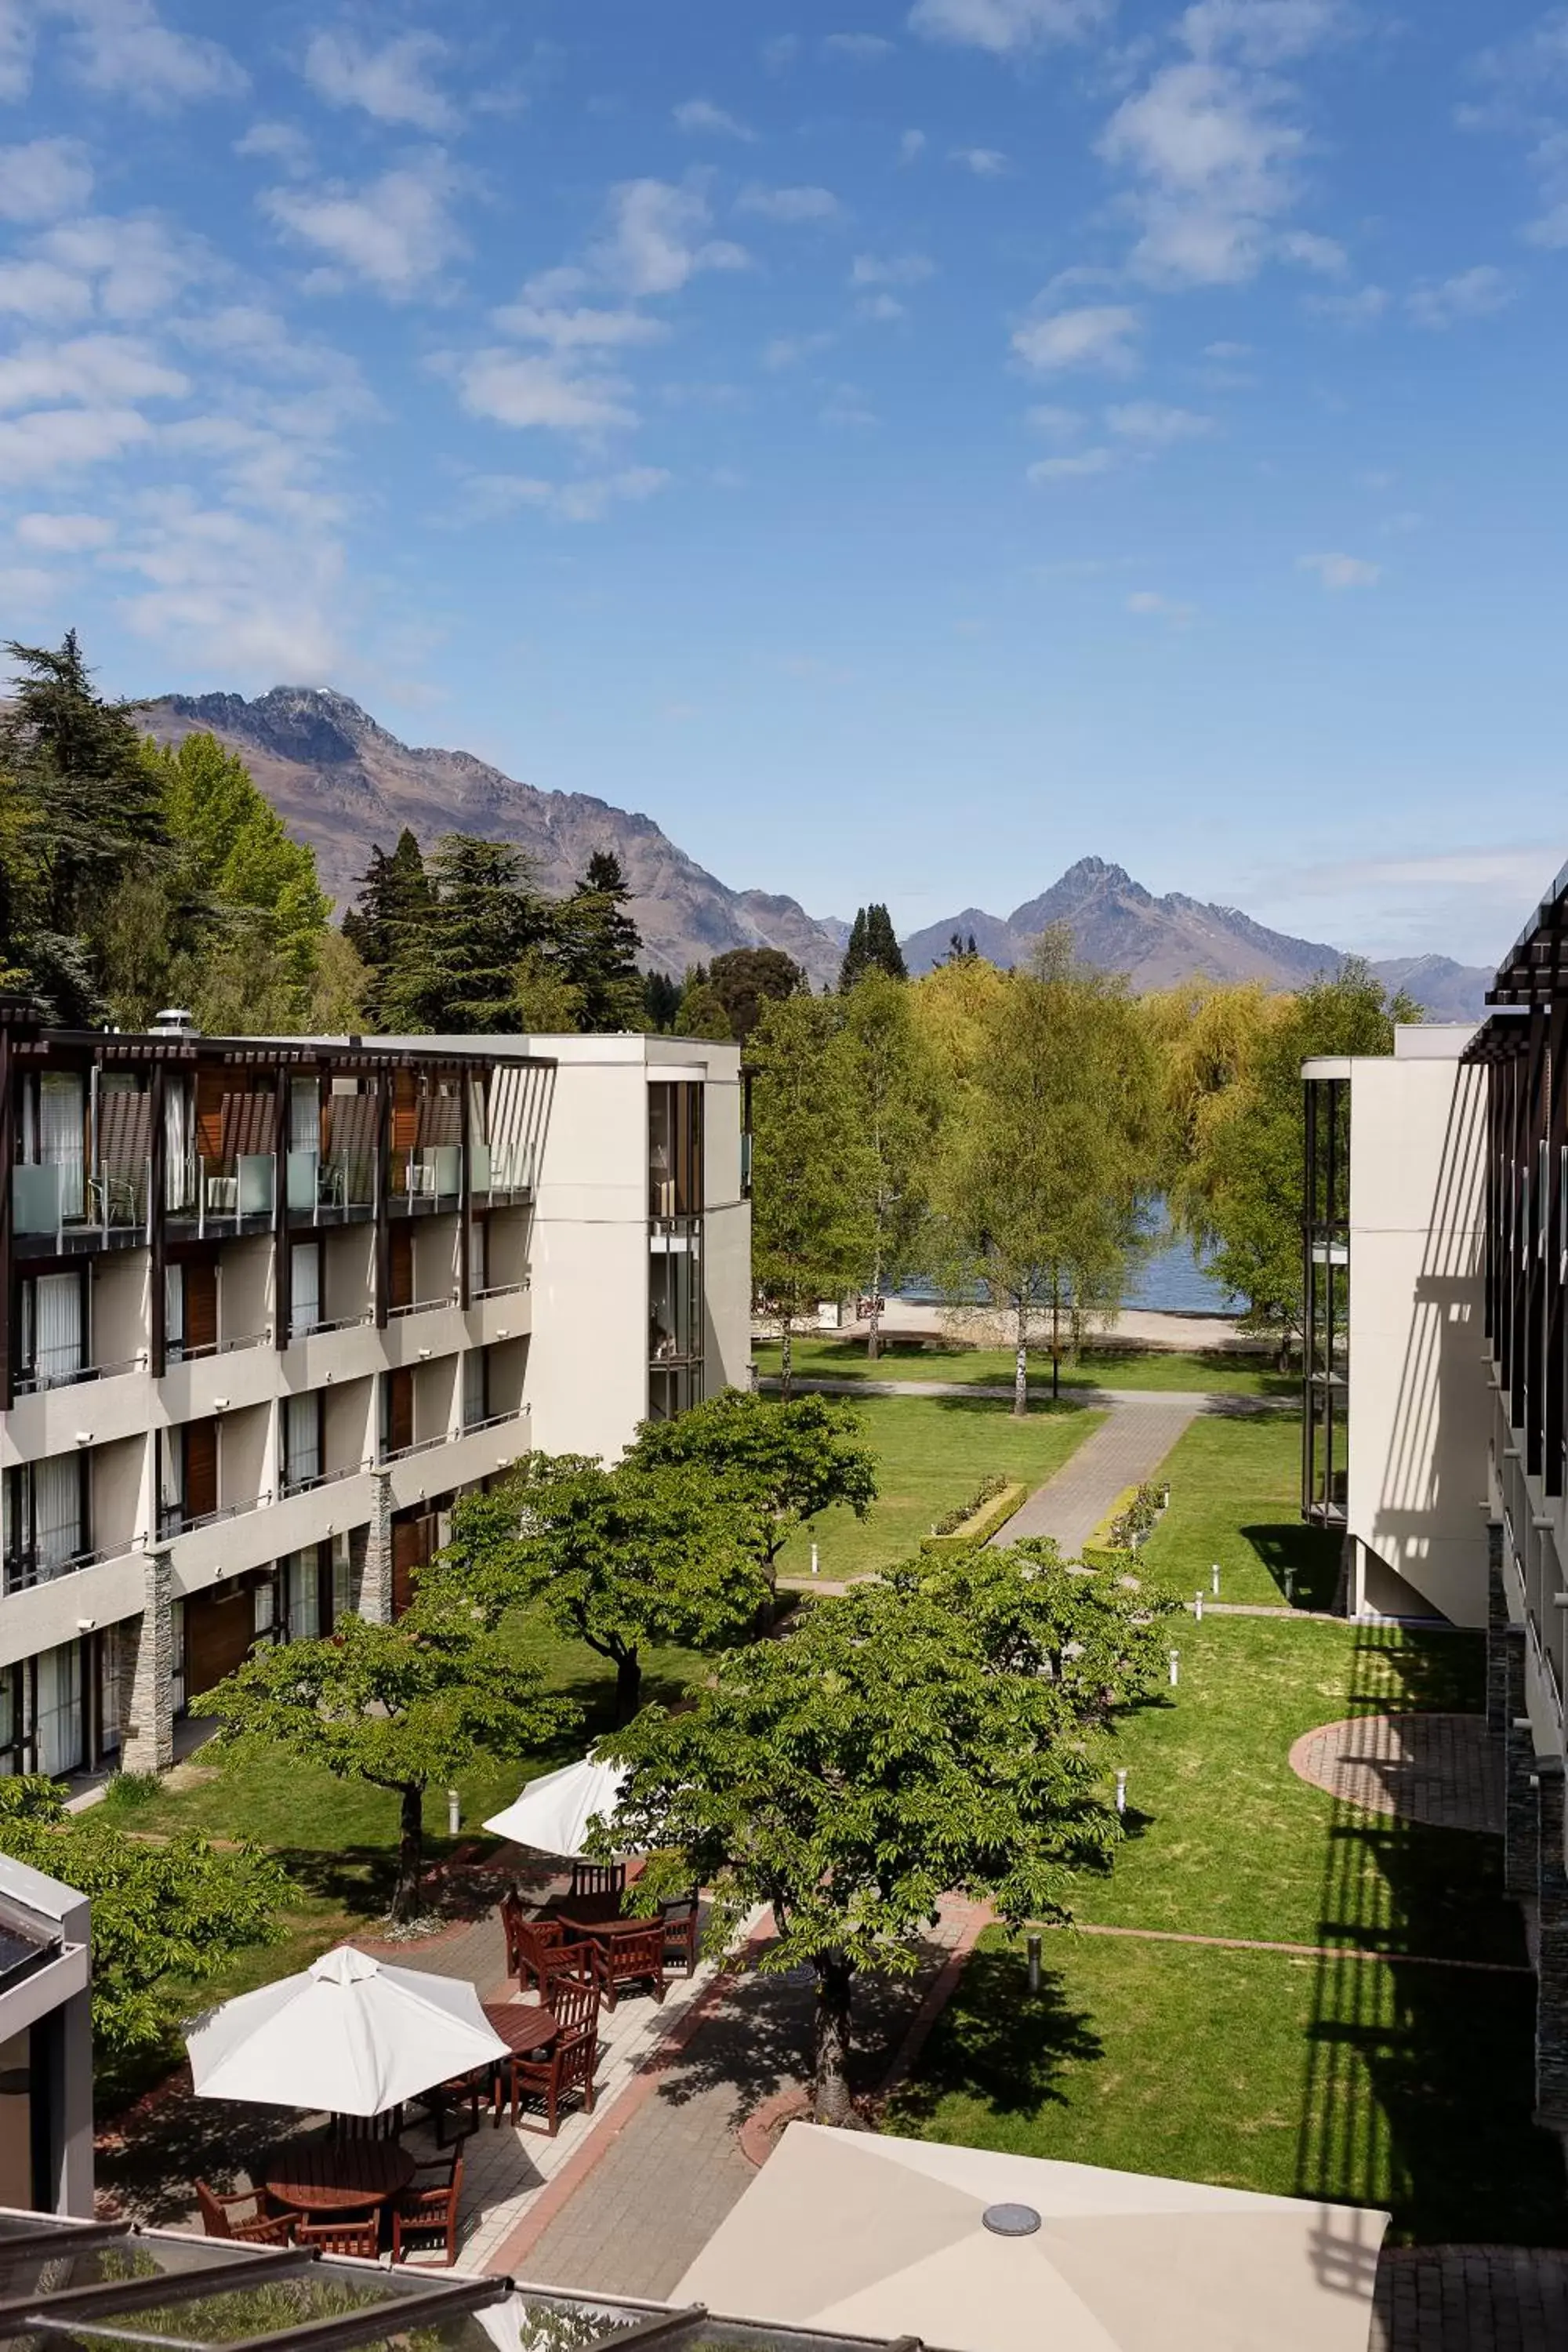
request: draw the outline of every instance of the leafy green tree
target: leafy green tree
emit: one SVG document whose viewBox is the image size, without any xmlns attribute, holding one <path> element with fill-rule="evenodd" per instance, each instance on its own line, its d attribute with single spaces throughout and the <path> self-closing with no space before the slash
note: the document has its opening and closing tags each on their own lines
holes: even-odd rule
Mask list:
<svg viewBox="0 0 1568 2352">
<path fill-rule="evenodd" d="M 850 1402 L 813 1393 L 789 1402 L 731 1389 L 703 1401 L 673 1419 L 641 1423 L 631 1453 L 644 1465 L 680 1462 L 699 1464 L 745 1492 L 755 1508 L 754 1533 L 758 1557 L 772 1581 L 779 1554 L 795 1529 L 832 1505 L 844 1504 L 863 1518 L 876 1496 L 876 1456 L 863 1440 L 863 1422 Z"/>
<path fill-rule="evenodd" d="M 710 1648 L 742 1633 L 767 1596 L 751 1498 L 699 1462 L 625 1460 L 610 1467 L 588 1457 L 532 1454 L 511 1483 L 496 1496 L 467 1499 L 457 1506 L 451 1543 L 426 1572 L 420 1591 L 479 1612 L 493 1624 L 510 1609 L 540 1605 L 558 1633 L 583 1643 L 616 1668 L 616 1723 L 627 1721 L 640 1705 L 643 1648 L 653 1642 Z"/>
<path fill-rule="evenodd" d="M 1391 1055 L 1394 1025 L 1420 1022 L 1422 1010 L 1402 993 L 1391 1000 L 1363 962 L 1350 959 L 1335 975 L 1321 975 L 1288 1004 L 1257 1041 L 1244 1081 L 1228 1089 L 1224 1110 L 1204 1131 L 1186 1189 L 1189 1228 L 1215 1249 L 1211 1268 L 1217 1278 L 1247 1301 L 1247 1321 L 1278 1336 L 1283 1366 L 1302 1323 L 1302 1233 L 1305 1135 L 1301 1063 L 1313 1055 Z"/>
<path fill-rule="evenodd" d="M 454 833 L 441 839 L 428 870 L 435 899 L 427 919 L 407 929 L 379 992 L 381 1019 L 393 1031 L 463 1034 L 512 1032 L 518 1027 L 518 969 L 526 950 L 549 940 L 548 912 L 531 887 L 531 868 L 523 853 L 507 845 Z"/>
<path fill-rule="evenodd" d="M 859 1120 L 846 1045 L 841 1002 L 836 999 L 794 994 L 768 1004 L 747 1048 L 753 1073 L 752 1272 L 758 1296 L 781 1322 L 783 1393 L 791 1394 L 793 1328 L 824 1299 L 837 1299 L 859 1281 L 874 1253 L 869 1151 Z"/>
<path fill-rule="evenodd" d="M 708 983 L 726 1012 L 734 1041 L 745 1045 L 769 1003 L 784 1002 L 810 989 L 805 971 L 782 950 L 770 948 L 730 950 L 714 957 L 708 969 Z"/>
<path fill-rule="evenodd" d="M 874 961 L 842 997 L 844 1057 L 855 1114 L 865 1148 L 853 1163 L 865 1189 L 861 1203 L 870 1247 L 862 1273 L 871 1298 L 868 1360 L 879 1358 L 884 1293 L 914 1275 L 928 1271 L 930 1181 L 943 1108 L 937 1066 L 912 1011 L 909 989 Z"/>
<path fill-rule="evenodd" d="M 585 874 L 569 897 L 553 908 L 554 954 L 563 974 L 579 998 L 578 1027 L 590 1034 L 643 1030 L 647 1022 L 647 981 L 637 961 L 641 944 L 636 923 L 626 911 L 632 893 L 616 856 L 602 850 L 591 856 Z"/>
<path fill-rule="evenodd" d="M 1009 1309 L 1016 1332 L 1015 1413 L 1026 1413 L 1030 1317 L 1043 1308 L 1050 1312 L 1053 1393 L 1058 1379 L 1064 1313 L 1076 1339 L 1089 1311 L 1115 1309 L 1142 1234 L 1157 1166 L 1157 1081 L 1148 1041 L 1122 981 L 1074 963 L 1066 932 L 1047 932 L 1032 971 L 1015 973 L 994 998 L 984 1046 L 958 1117 L 950 1126 L 938 1179 L 954 1273 L 982 1281 L 992 1300 Z"/>
<path fill-rule="evenodd" d="M 879 971 L 894 981 L 907 980 L 907 967 L 886 905 L 874 904 L 858 909 L 843 958 L 838 982 L 840 992 L 847 992 L 868 971 Z"/>
<path fill-rule="evenodd" d="M 383 1000 L 399 967 L 414 960 L 422 950 L 422 933 L 434 910 L 434 893 L 417 838 L 405 826 L 390 856 L 374 845 L 353 907 L 343 916 L 342 933 L 369 971 L 365 1013 L 374 1027 L 384 1027 Z"/>
<path fill-rule="evenodd" d="M 220 1717 L 226 1747 L 261 1760 L 279 1746 L 345 1780 L 359 1780 L 395 1793 L 400 1802 L 400 1834 L 391 1917 L 405 1922 L 418 1913 L 423 1862 L 423 1805 L 429 1785 L 445 1786 L 483 1757 L 521 1758 L 572 1724 L 576 1711 L 566 1702 L 545 1696 L 540 1669 L 519 1661 L 510 1644 L 465 1609 L 422 1591 L 412 1609 L 392 1625 L 345 1616 L 328 1638 L 258 1647 L 233 1675 L 191 1702 L 191 1713 Z"/>
<path fill-rule="evenodd" d="M 68 1822 L 59 1785 L 39 1775 L 0 1780 L 0 1851 L 72 1886 L 92 1903 L 92 2021 L 98 2055 L 111 2062 L 160 2043 L 168 2030 L 175 2002 L 188 1981 L 212 1978 L 237 1951 L 278 1939 L 279 1913 L 291 1888 L 276 1859 L 251 1847 L 221 1849 L 187 1832 L 154 1843 L 128 1836 L 101 1814 L 89 1813 Z"/>
<path fill-rule="evenodd" d="M 726 1044 L 735 1042 L 729 1012 L 709 978 L 707 968 L 700 964 L 689 968 L 674 1017 L 675 1034 L 686 1037 Z"/>
<path fill-rule="evenodd" d="M 816 1981 L 814 2074 L 816 2119 L 834 2125 L 848 2119 L 852 1990 L 861 1973 L 912 1974 L 944 1892 L 990 1898 L 1006 1923 L 1065 1918 L 1064 1874 L 1110 1861 L 1122 1829 L 1106 1793 L 1100 1729 L 1115 1707 L 1100 1681 L 1041 1671 L 1047 1656 L 1071 1661 L 1080 1625 L 1091 1633 L 1109 1578 L 1068 1577 L 1001 1552 L 964 1581 L 920 1566 L 807 1607 L 791 1635 L 728 1653 L 681 1712 L 651 1706 L 602 1747 L 632 1767 L 616 1833 L 653 1856 L 637 1890 L 639 1909 L 697 1880 L 715 1895 L 709 1948 L 719 1952 L 753 1904 L 771 1906 L 777 1937 L 759 1964 L 767 1972 L 811 1967 Z M 1126 1622 L 1125 1697 L 1139 1696 L 1157 1673 L 1152 1629 Z M 1049 1611 L 1031 1599 L 1043 1576 L 1053 1579 Z"/>
</svg>

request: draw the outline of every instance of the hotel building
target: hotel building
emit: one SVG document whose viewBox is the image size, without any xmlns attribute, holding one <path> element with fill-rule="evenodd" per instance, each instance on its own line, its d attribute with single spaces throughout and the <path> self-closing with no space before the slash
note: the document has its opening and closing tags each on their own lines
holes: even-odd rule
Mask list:
<svg viewBox="0 0 1568 2352">
<path fill-rule="evenodd" d="M 162 1768 L 188 1701 L 234 1669 L 254 1643 L 323 1633 L 347 1610 L 385 1621 L 406 1605 L 415 1572 L 445 1540 L 455 1497 L 502 1476 L 531 1446 L 615 1456 L 645 1416 L 668 1414 L 745 1375 L 750 1311 L 749 1162 L 738 1048 L 656 1037 L 215 1039 L 171 1015 L 150 1035 L 50 1030 L 21 1001 L 0 1000 L 0 1274 L 5 1309 L 0 1323 L 0 1772 Z"/>
</svg>

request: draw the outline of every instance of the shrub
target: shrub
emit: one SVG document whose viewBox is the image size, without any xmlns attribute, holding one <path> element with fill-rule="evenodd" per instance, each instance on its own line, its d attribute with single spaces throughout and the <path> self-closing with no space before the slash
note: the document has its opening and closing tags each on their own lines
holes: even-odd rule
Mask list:
<svg viewBox="0 0 1568 2352">
<path fill-rule="evenodd" d="M 993 1474 L 984 1480 L 968 1501 L 947 1511 L 931 1524 L 931 1537 L 942 1537 L 952 1533 L 984 1508 L 984 1505 L 1005 1491 L 1012 1482 L 1000 1474 Z"/>
</svg>

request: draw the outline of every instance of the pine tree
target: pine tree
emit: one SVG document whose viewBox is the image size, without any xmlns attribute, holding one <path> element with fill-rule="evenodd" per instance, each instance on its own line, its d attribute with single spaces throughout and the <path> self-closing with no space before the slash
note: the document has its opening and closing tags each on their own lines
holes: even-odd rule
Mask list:
<svg viewBox="0 0 1568 2352">
<path fill-rule="evenodd" d="M 365 1017 L 373 1027 L 386 1027 L 385 1003 L 399 967 L 416 961 L 422 951 L 421 936 L 434 911 L 434 894 L 416 836 L 405 826 L 390 856 L 374 846 L 354 905 L 343 917 L 342 933 L 368 970 L 370 976 L 365 993 Z"/>
<path fill-rule="evenodd" d="M 648 1027 L 657 1034 L 673 1034 L 679 1027 L 677 1016 L 682 999 L 682 986 L 658 969 L 649 969 L 645 977 L 645 1007 Z"/>
<path fill-rule="evenodd" d="M 393 962 L 378 992 L 384 1024 L 394 1030 L 460 1035 L 515 1032 L 519 1025 L 518 968 L 526 950 L 549 937 L 548 910 L 531 889 L 531 868 L 523 853 L 508 845 L 454 833 L 442 838 L 431 864 L 434 905 L 423 920 L 402 925 Z"/>
<path fill-rule="evenodd" d="M 635 922 L 626 910 L 632 894 L 617 857 L 608 850 L 592 854 L 585 874 L 570 897 L 554 908 L 555 952 L 565 982 L 578 993 L 578 1028 L 590 1034 L 642 1030 L 647 1021 L 646 980 L 637 962 L 641 943 Z"/>
<path fill-rule="evenodd" d="M 886 904 L 873 903 L 858 910 L 842 962 L 839 979 L 839 992 L 847 992 L 868 971 L 879 970 L 897 982 L 908 979 L 907 968 Z"/>
</svg>

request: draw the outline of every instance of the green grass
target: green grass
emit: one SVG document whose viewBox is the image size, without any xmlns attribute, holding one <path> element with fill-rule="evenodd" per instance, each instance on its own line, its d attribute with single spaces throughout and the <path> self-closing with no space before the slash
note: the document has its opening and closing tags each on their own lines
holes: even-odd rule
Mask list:
<svg viewBox="0 0 1568 2352">
<path fill-rule="evenodd" d="M 897 2100 L 889 2127 L 910 2136 L 1275 2193 L 1386 2206 L 1401 2240 L 1431 2242 L 1563 2243 L 1565 2232 L 1563 2163 L 1557 2142 L 1531 2123 L 1533 1990 L 1530 1977 L 1491 1977 L 1048 1934 L 1041 1995 L 1029 1997 L 1022 1956 L 1000 1930 L 988 1931 L 925 2051 L 919 2079 Z"/>
<path fill-rule="evenodd" d="M 1199 1587 L 1209 1595 L 1213 1564 L 1220 1565 L 1222 1601 L 1283 1605 L 1287 1568 L 1293 1570 L 1292 1601 L 1302 1609 L 1329 1609 L 1334 1599 L 1339 1578 L 1339 1542 L 1328 1532 L 1305 1526 L 1300 1517 L 1301 1421 L 1293 1413 L 1203 1416 L 1190 1425 L 1157 1474 L 1171 1483 L 1172 1503 L 1144 1548 L 1143 1558 L 1170 1587 L 1189 1601 Z"/>
<path fill-rule="evenodd" d="M 1267 1360 L 1242 1353 L 1090 1348 L 1060 1367 L 1060 1383 L 1064 1390 L 1100 1387 L 1186 1391 L 1204 1391 L 1237 1395 L 1300 1398 L 1300 1378 L 1276 1372 Z M 969 1348 L 897 1338 L 886 1340 L 877 1363 L 868 1363 L 864 1339 L 796 1338 L 792 1347 L 793 1369 L 801 1377 L 867 1380 L 913 1380 L 1012 1387 L 1016 1362 L 1010 1349 Z M 1050 1360 L 1032 1350 L 1028 1379 L 1032 1393 L 1050 1392 Z M 782 1349 L 775 1340 L 756 1343 L 752 1353 L 763 1375 L 777 1375 Z"/>
<path fill-rule="evenodd" d="M 783 1575 L 809 1575 L 812 1540 L 818 1544 L 820 1573 L 826 1578 L 852 1580 L 912 1557 L 940 1515 L 967 1501 L 991 1472 L 1036 1487 L 1054 1474 L 1105 1415 L 1073 1404 L 1037 1405 L 1024 1420 L 1015 1419 L 1006 1404 L 983 1400 L 870 1397 L 858 1406 L 879 1464 L 879 1496 L 864 1522 L 846 1507 L 836 1507 L 792 1537 L 778 1563 Z"/>
</svg>

